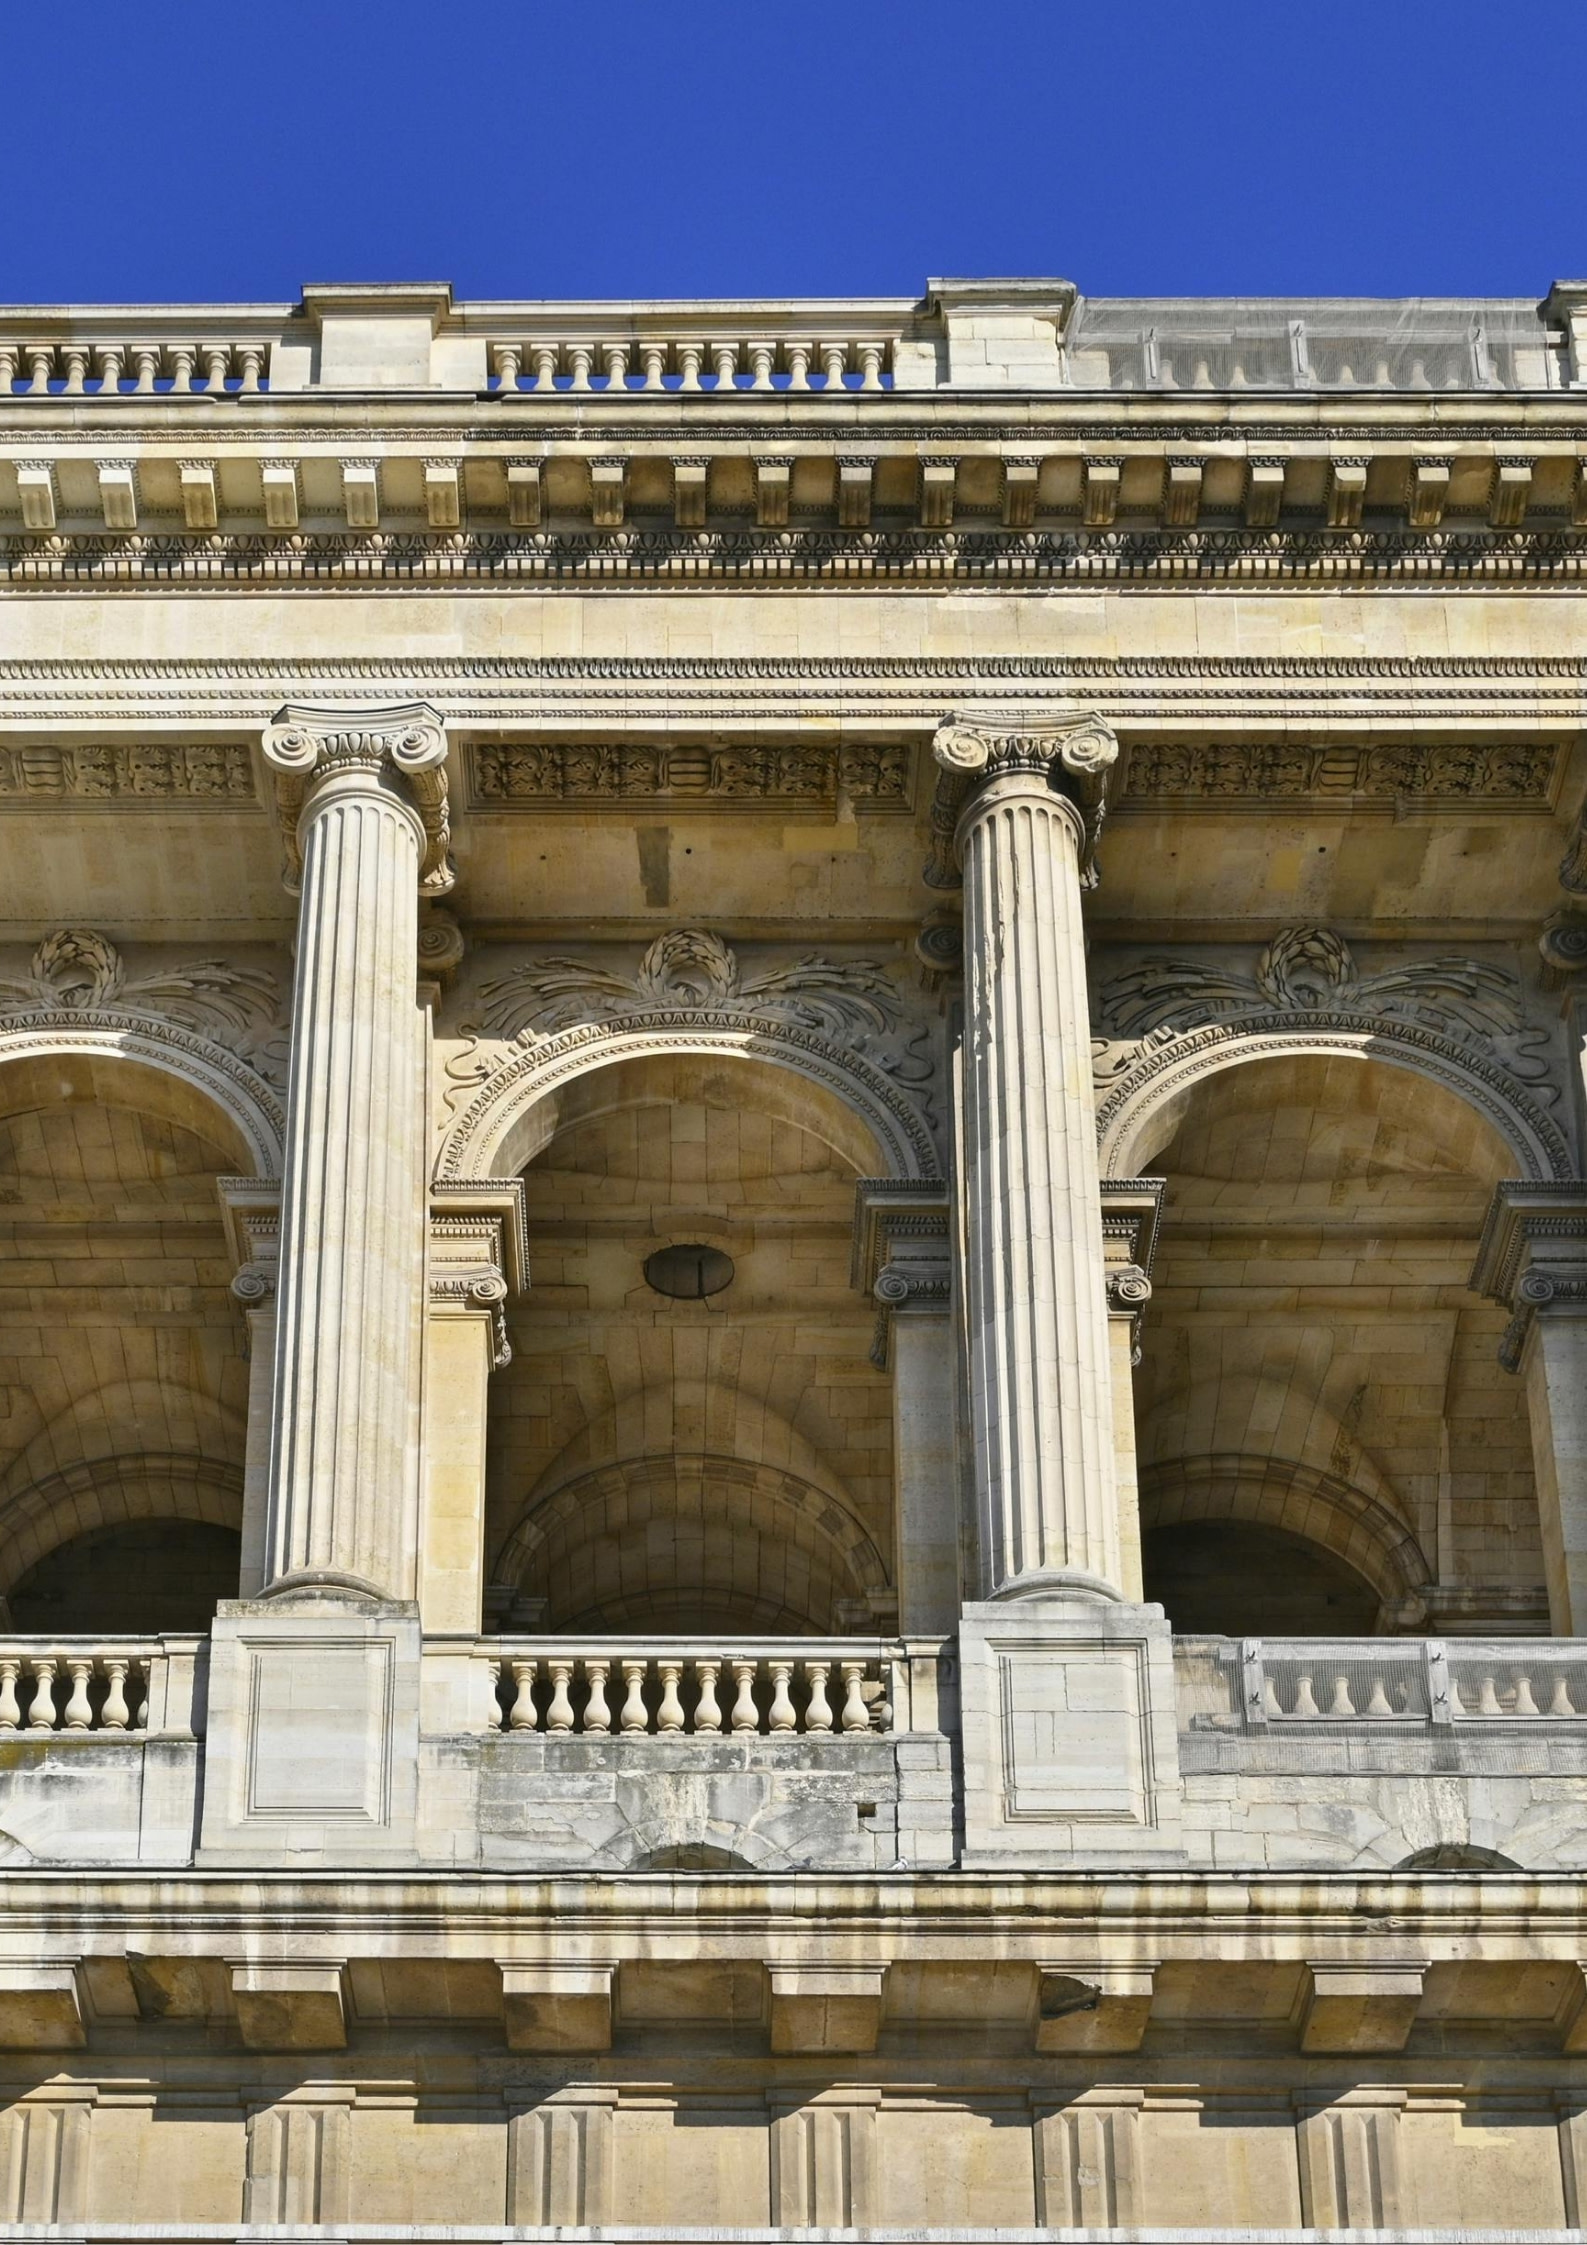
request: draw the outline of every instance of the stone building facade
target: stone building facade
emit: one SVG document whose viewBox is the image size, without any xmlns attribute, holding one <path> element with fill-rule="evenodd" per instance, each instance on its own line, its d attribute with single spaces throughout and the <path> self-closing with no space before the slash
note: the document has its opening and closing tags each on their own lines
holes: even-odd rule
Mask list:
<svg viewBox="0 0 1587 2245">
<path fill-rule="evenodd" d="M 14 308 L 0 323 L 0 2221 L 121 2239 L 290 2232 L 780 2231 L 1567 2231 L 1587 2201 L 1587 283 L 1488 302 L 1092 300 L 1060 281 L 940 281 L 919 302 L 468 304 L 443 287 L 308 287 L 297 306 Z"/>
</svg>

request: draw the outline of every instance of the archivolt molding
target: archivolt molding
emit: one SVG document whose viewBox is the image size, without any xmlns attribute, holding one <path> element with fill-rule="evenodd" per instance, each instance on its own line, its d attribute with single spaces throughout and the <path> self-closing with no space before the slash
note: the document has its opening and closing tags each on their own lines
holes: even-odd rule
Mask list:
<svg viewBox="0 0 1587 2245">
<path fill-rule="evenodd" d="M 0 975 L 0 1063 L 54 1053 L 133 1060 L 185 1081 L 218 1107 L 237 1128 L 260 1175 L 279 1175 L 285 1124 L 284 1104 L 266 1074 L 285 1076 L 285 1047 L 279 993 L 272 977 L 260 970 L 209 959 L 129 978 L 116 948 L 92 930 L 64 929 L 48 934 L 34 950 L 27 975 Z"/>
<path fill-rule="evenodd" d="M 48 1476 L 6 1499 L 0 1510 L 0 1593 L 8 1593 L 43 1556 L 84 1532 L 144 1520 L 171 1519 L 205 1523 L 241 1530 L 244 1474 L 231 1462 L 188 1453 L 139 1453 L 85 1460 Z"/>
<path fill-rule="evenodd" d="M 1528 1177 L 1570 1176 L 1570 1150 L 1543 1107 L 1558 1098 L 1547 1053 L 1550 1032 L 1529 1020 L 1522 983 L 1511 969 L 1493 961 L 1456 956 L 1413 958 L 1363 976 L 1342 936 L 1324 927 L 1296 927 L 1282 931 L 1262 950 L 1249 973 L 1189 954 L 1145 958 L 1116 973 L 1100 990 L 1099 1074 L 1109 1082 L 1098 1117 L 1105 1174 L 1116 1157 L 1127 1174 L 1144 1119 L 1199 1076 L 1251 1059 L 1282 1053 L 1353 1053 L 1417 1069 L 1453 1091 L 1484 1115 L 1522 1160 Z"/>
<path fill-rule="evenodd" d="M 484 986 L 485 1028 L 514 1042 L 478 1064 L 477 1088 L 444 1137 L 436 1173 L 440 1181 L 490 1178 L 504 1141 L 519 1118 L 555 1087 L 582 1073 L 627 1059 L 666 1054 L 729 1055 L 785 1067 L 832 1092 L 870 1127 L 891 1176 L 929 1179 L 940 1174 L 929 1096 L 934 1071 L 928 1026 L 899 1025 L 899 996 L 875 960 L 834 961 L 813 955 L 745 977 L 731 948 L 704 930 L 678 930 L 653 942 L 631 976 L 577 959 L 546 959 Z"/>
<path fill-rule="evenodd" d="M 1504 1069 L 1470 1049 L 1415 1023 L 1384 1019 L 1368 1021 L 1346 1012 L 1271 1012 L 1208 1024 L 1187 1032 L 1163 1031 L 1143 1041 L 1105 1091 L 1097 1112 L 1100 1169 L 1105 1178 L 1134 1176 L 1140 1166 L 1139 1145 L 1147 1120 L 1196 1082 L 1228 1068 L 1266 1058 L 1311 1055 L 1379 1061 L 1421 1073 L 1469 1104 L 1498 1132 L 1527 1178 L 1569 1178 L 1575 1171 L 1564 1135 L 1543 1109 Z"/>
</svg>

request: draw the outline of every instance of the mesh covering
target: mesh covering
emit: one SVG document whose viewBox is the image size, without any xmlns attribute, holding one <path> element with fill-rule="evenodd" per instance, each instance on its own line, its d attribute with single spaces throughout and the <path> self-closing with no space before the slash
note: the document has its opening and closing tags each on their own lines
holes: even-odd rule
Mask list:
<svg viewBox="0 0 1587 2245">
<path fill-rule="evenodd" d="M 1537 302 L 1529 299 L 1082 299 L 1078 304 L 1064 343 L 1070 382 L 1076 387 L 1121 390 L 1325 389 L 1499 391 L 1556 388 L 1565 380 L 1563 336 L 1546 325 Z"/>
</svg>

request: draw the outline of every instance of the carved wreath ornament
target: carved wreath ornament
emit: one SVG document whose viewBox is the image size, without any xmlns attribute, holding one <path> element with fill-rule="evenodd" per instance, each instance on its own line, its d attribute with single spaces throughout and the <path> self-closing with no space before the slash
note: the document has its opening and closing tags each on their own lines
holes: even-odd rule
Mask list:
<svg viewBox="0 0 1587 2245">
<path fill-rule="evenodd" d="M 752 1021 L 770 1016 L 851 1044 L 864 1033 L 885 1031 L 896 1012 L 897 996 L 881 964 L 867 960 L 838 962 L 815 955 L 745 978 L 734 953 L 719 937 L 702 930 L 677 930 L 652 942 L 631 978 L 575 959 L 549 959 L 482 986 L 482 1025 L 489 1034 L 505 1038 L 552 1034 L 594 1021 L 615 1021 L 640 1013 L 705 1011 Z"/>
<path fill-rule="evenodd" d="M 176 968 L 128 977 L 118 950 L 100 933 L 67 927 L 47 935 L 34 950 L 27 976 L 0 976 L 0 1020 L 38 1014 L 154 1016 L 201 1033 L 245 1056 L 267 1080 L 284 1075 L 286 1057 L 277 984 L 268 972 L 212 960 L 193 961 Z"/>
<path fill-rule="evenodd" d="M 708 930 L 680 929 L 654 940 L 629 974 L 586 960 L 562 957 L 537 960 L 480 986 L 478 1014 L 460 1030 L 468 1045 L 446 1063 L 449 1107 L 462 1097 L 472 1101 L 447 1142 L 441 1173 L 454 1174 L 483 1120 L 490 1095 L 542 1065 L 577 1065 L 577 1055 L 609 1034 L 666 1038 L 671 1034 L 726 1033 L 736 1041 L 767 1037 L 798 1066 L 840 1091 L 857 1087 L 879 1112 L 878 1125 L 922 1175 L 936 1174 L 935 1037 L 931 1022 L 909 1014 L 883 963 L 873 959 L 836 960 L 815 954 L 746 973 L 732 948 Z"/>
<path fill-rule="evenodd" d="M 1150 957 L 1115 977 L 1103 991 L 1103 1022 L 1115 1035 L 1140 1037 L 1165 1028 L 1178 1030 L 1251 1012 L 1337 1013 L 1410 1021 L 1462 1042 L 1489 1043 L 1521 1037 L 1528 1030 L 1520 984 L 1513 972 L 1487 961 L 1450 957 L 1415 961 L 1361 977 L 1345 939 L 1327 929 L 1302 927 L 1283 931 L 1261 952 L 1252 975 L 1186 957 Z"/>
</svg>

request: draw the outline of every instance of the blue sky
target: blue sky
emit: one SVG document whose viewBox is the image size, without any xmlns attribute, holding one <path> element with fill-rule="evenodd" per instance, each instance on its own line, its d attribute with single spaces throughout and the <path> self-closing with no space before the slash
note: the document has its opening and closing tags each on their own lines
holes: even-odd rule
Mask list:
<svg viewBox="0 0 1587 2245">
<path fill-rule="evenodd" d="M 918 293 L 930 274 L 1062 274 L 1090 292 L 1535 294 L 1587 268 L 1587 134 L 1581 122 L 1587 0 L 1178 0 L 825 0 L 257 0 L 0 0 L 0 64 L 6 185 L 0 204 L 0 301 L 293 299 L 302 280 L 446 278 L 468 296 Z"/>
</svg>

